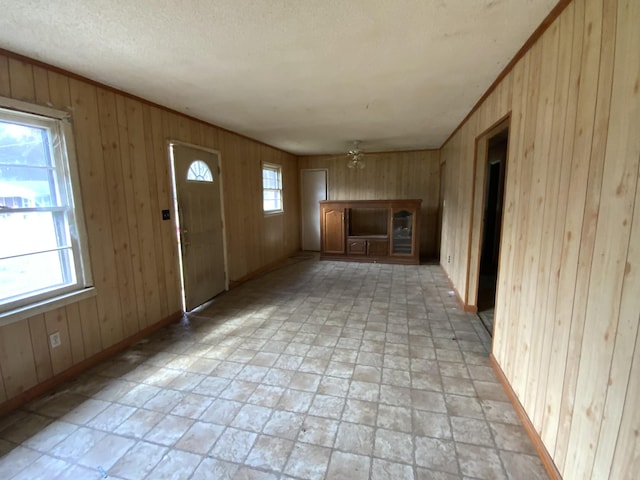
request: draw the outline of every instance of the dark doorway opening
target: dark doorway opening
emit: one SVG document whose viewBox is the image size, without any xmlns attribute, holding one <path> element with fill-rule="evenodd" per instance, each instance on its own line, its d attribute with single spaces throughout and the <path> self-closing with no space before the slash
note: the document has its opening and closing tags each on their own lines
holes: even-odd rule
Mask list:
<svg viewBox="0 0 640 480">
<path fill-rule="evenodd" d="M 493 320 L 496 292 L 503 207 L 504 187 L 508 145 L 508 127 L 489 138 L 487 144 L 486 178 L 484 199 L 483 226 L 477 301 L 478 315 L 491 335 L 493 331 Z"/>
</svg>

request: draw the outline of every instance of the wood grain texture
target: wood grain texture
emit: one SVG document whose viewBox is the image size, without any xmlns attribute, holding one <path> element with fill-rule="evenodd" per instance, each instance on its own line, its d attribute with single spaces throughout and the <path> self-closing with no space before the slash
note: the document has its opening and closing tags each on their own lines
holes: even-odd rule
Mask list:
<svg viewBox="0 0 640 480">
<path fill-rule="evenodd" d="M 296 157 L 263 144 L 157 106 L 23 57 L 0 55 L 0 95 L 48 106 L 71 113 L 80 182 L 80 190 L 88 236 L 89 252 L 96 296 L 47 313 L 39 318 L 19 322 L 0 328 L 2 347 L 0 354 L 0 402 L 6 402 L 41 383 L 45 384 L 94 357 L 181 310 L 175 221 L 162 221 L 161 210 L 174 208 L 168 147 L 170 141 L 186 142 L 217 150 L 221 156 L 226 238 L 230 281 L 242 278 L 299 251 L 299 226 L 298 166 Z M 284 214 L 266 218 L 262 210 L 261 169 L 263 160 L 283 166 Z M 49 350 L 47 334 L 55 330 L 61 333 L 64 345 L 54 350 Z"/>
<path fill-rule="evenodd" d="M 640 154 L 640 67 L 638 23 L 640 19 L 638 1 L 574 0 L 512 69 L 511 125 L 493 349 L 495 359 L 550 457 L 563 478 L 634 478 L 638 471 L 640 418 L 637 407 L 638 383 L 639 277 L 637 271 L 640 260 L 638 190 Z M 475 179 L 467 180 L 464 172 L 473 169 L 474 156 L 464 147 L 498 120 L 498 97 L 491 94 L 442 149 L 441 156 L 445 164 L 442 263 L 457 291 L 465 292 L 468 250 L 469 229 L 478 228 L 462 202 L 471 202 L 459 190 L 471 190 Z"/>
<path fill-rule="evenodd" d="M 38 383 L 37 372 L 28 322 L 24 321 L 6 325 L 0 328 L 0 365 L 2 365 L 2 371 L 7 400 L 30 388 L 34 387 Z"/>
<path fill-rule="evenodd" d="M 52 362 L 49 349 L 49 344 L 44 315 L 40 314 L 28 319 L 29 329 L 35 363 L 38 382 L 42 382 L 52 377 L 53 373 Z"/>
<path fill-rule="evenodd" d="M 420 257 L 428 259 L 437 258 L 440 209 L 440 171 L 438 151 L 427 150 L 410 152 L 382 153 L 373 156 L 365 157 L 365 169 L 348 169 L 346 157 L 341 155 L 299 157 L 299 169 L 323 168 L 328 170 L 328 200 L 364 200 L 403 199 L 422 198 L 422 214 L 420 220 Z"/>
</svg>

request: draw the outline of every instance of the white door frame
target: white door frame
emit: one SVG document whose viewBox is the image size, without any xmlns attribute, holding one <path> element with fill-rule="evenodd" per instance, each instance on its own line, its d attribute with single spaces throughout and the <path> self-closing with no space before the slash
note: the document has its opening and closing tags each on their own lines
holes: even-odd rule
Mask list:
<svg viewBox="0 0 640 480">
<path fill-rule="evenodd" d="M 300 232 L 301 250 L 304 246 L 302 244 L 305 237 L 304 233 L 304 224 L 303 220 L 304 216 L 304 190 L 303 192 L 304 185 L 302 180 L 303 172 L 310 171 L 321 171 L 325 172 L 326 186 L 326 200 L 329 200 L 329 177 L 328 168 L 303 168 L 299 170 L 300 199 L 300 218 L 301 222 L 300 227 L 301 228 Z"/>
<path fill-rule="evenodd" d="M 223 257 L 224 263 L 224 275 L 225 291 L 229 290 L 228 248 L 227 242 L 225 210 L 223 172 L 222 167 L 221 154 L 218 150 L 187 142 L 176 140 L 168 139 L 167 144 L 171 181 L 171 191 L 174 214 L 177 214 L 177 199 L 176 184 L 174 164 L 172 149 L 172 145 L 184 146 L 207 152 L 216 155 L 220 182 L 220 201 L 222 224 Z M 185 311 L 183 288 L 184 290 L 184 282 L 181 261 L 181 255 L 179 238 L 176 235 L 174 246 L 177 252 L 178 258 L 177 268 L 180 273 L 180 295 L 183 305 L 183 311 Z M 176 218 L 173 223 L 176 230 L 178 225 L 178 219 Z"/>
</svg>

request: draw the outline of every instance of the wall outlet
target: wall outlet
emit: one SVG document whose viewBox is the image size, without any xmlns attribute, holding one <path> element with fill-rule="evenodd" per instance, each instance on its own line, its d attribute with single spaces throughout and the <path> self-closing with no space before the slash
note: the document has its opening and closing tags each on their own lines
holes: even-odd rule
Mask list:
<svg viewBox="0 0 640 480">
<path fill-rule="evenodd" d="M 448 263 L 451 263 L 451 256 L 448 256 Z"/>
<path fill-rule="evenodd" d="M 61 340 L 60 333 L 56 331 L 50 335 L 49 336 L 50 344 L 52 348 L 56 348 L 60 346 L 61 346 Z"/>
</svg>

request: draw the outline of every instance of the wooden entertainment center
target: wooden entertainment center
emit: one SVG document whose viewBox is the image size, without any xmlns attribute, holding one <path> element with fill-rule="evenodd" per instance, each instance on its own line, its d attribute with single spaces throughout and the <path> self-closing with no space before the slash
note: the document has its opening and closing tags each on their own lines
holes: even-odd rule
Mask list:
<svg viewBox="0 0 640 480">
<path fill-rule="evenodd" d="M 395 200 L 364 200 L 338 201 L 332 200 L 320 201 L 321 243 L 320 259 L 387 263 L 419 264 L 419 220 L 422 200 L 418 199 L 397 199 Z"/>
</svg>

